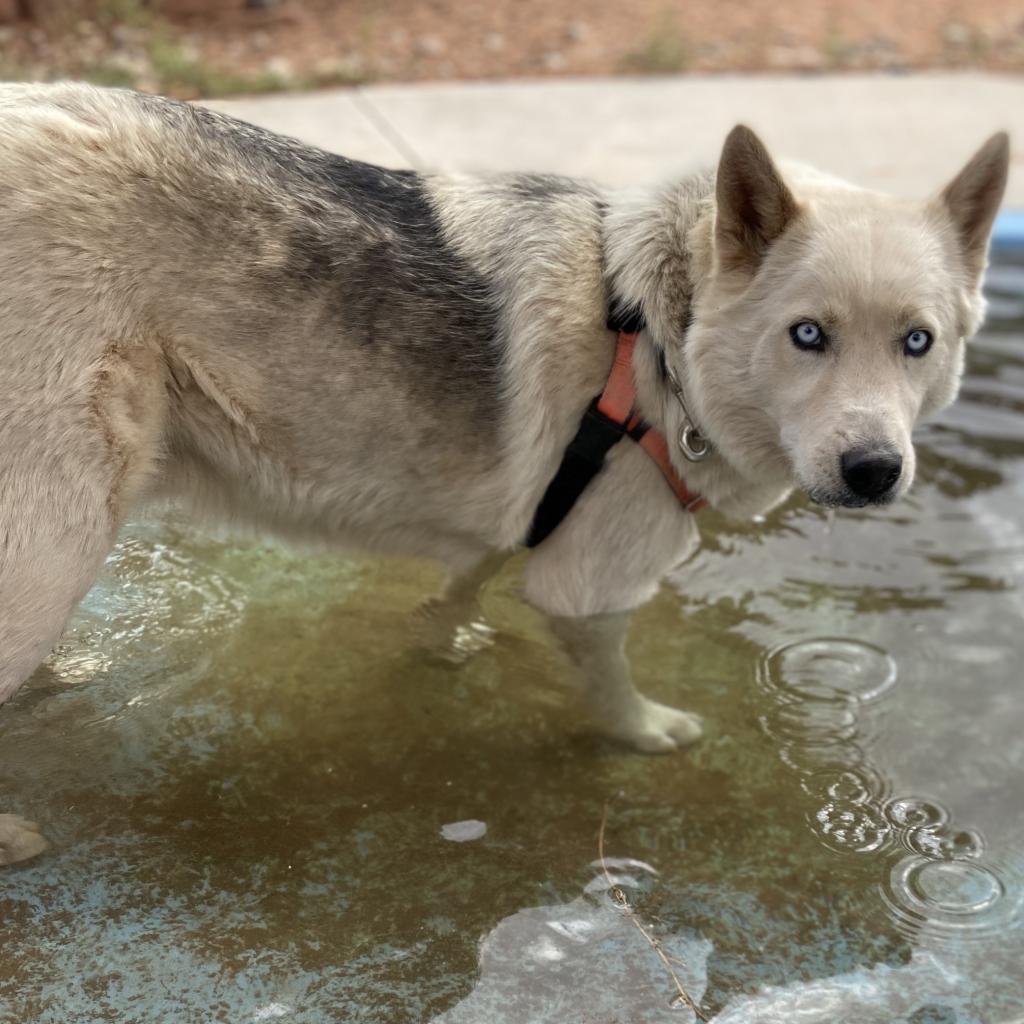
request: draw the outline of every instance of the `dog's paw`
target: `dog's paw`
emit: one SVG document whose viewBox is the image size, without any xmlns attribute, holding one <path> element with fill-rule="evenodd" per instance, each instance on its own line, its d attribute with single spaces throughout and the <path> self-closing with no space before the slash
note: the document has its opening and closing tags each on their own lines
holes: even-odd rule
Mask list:
<svg viewBox="0 0 1024 1024">
<path fill-rule="evenodd" d="M 485 622 L 481 620 L 475 620 L 463 624 L 456 627 L 443 651 L 442 656 L 452 661 L 459 663 L 492 646 L 494 642 L 495 630 Z"/>
<path fill-rule="evenodd" d="M 416 611 L 414 622 L 413 635 L 416 646 L 424 650 L 430 658 L 451 665 L 459 665 L 493 644 L 494 631 L 480 616 L 478 607 L 453 607 L 442 601 L 429 602 Z"/>
<path fill-rule="evenodd" d="M 45 851 L 49 845 L 48 841 L 42 836 L 39 826 L 16 815 L 10 814 L 0 814 L 0 866 L 14 864 L 31 858 Z"/>
<path fill-rule="evenodd" d="M 686 712 L 641 697 L 627 713 L 614 722 L 603 723 L 602 731 L 608 736 L 645 753 L 669 753 L 694 743 L 703 736 L 703 728 L 700 716 Z"/>
</svg>

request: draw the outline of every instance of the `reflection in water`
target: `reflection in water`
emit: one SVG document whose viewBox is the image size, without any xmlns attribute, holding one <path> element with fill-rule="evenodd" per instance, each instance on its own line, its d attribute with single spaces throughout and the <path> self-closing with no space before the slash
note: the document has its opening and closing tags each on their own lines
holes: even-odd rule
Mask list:
<svg viewBox="0 0 1024 1024">
<path fill-rule="evenodd" d="M 854 970 L 847 974 L 768 989 L 756 996 L 738 999 L 713 1020 L 713 1024 L 873 1024 L 954 1024 L 971 1019 L 960 1016 L 956 1008 L 962 1005 L 962 993 L 970 978 L 932 954 L 915 952 L 907 966 L 894 968 L 884 965 Z"/>
<path fill-rule="evenodd" d="M 692 1011 L 673 1002 L 674 989 L 657 957 L 610 895 L 608 883 L 602 871 L 585 888 L 583 895 L 567 903 L 522 910 L 504 919 L 483 940 L 480 947 L 480 977 L 467 998 L 433 1019 L 432 1024 L 478 1024 L 493 1021 L 539 1024 L 566 1024 L 571 1021 L 615 1021 L 627 1007 L 629 1024 L 688 1024 L 696 1019 Z M 659 940 L 687 993 L 699 1003 L 706 985 L 706 962 L 711 946 L 705 939 L 676 933 Z M 606 860 L 613 885 L 627 891 L 641 888 L 639 875 L 655 873 L 648 864 L 630 859 Z M 601 863 L 591 865 L 600 872 Z"/>
</svg>

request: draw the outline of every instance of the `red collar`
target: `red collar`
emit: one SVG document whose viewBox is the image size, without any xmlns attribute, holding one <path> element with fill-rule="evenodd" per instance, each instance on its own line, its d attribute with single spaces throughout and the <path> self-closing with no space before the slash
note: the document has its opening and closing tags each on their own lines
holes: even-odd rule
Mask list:
<svg viewBox="0 0 1024 1024">
<path fill-rule="evenodd" d="M 604 390 L 597 404 L 597 410 L 606 418 L 622 427 L 651 458 L 661 471 L 672 490 L 686 511 L 695 513 L 709 504 L 706 499 L 690 490 L 676 471 L 670 459 L 668 445 L 663 435 L 648 424 L 636 412 L 636 390 L 633 355 L 639 332 L 630 332 L 619 330 L 614 363 Z"/>
</svg>

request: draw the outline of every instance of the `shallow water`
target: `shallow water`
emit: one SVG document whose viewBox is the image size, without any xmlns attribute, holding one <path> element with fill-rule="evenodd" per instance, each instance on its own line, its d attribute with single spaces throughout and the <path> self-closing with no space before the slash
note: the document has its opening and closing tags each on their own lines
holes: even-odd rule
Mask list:
<svg viewBox="0 0 1024 1024">
<path fill-rule="evenodd" d="M 627 754 L 588 735 L 571 713 L 568 673 L 535 615 L 515 599 L 515 563 L 488 590 L 484 603 L 494 642 L 460 664 L 422 656 L 410 635 L 409 614 L 440 580 L 426 564 L 298 556 L 274 547 L 217 541 L 173 524 L 132 528 L 58 651 L 0 716 L 0 808 L 40 821 L 53 846 L 47 854 L 0 874 L 0 1020 L 15 1022 L 380 1022 L 384 1024 L 655 1024 L 693 1020 L 647 931 L 705 1017 L 719 1023 L 1018 1024 L 1024 1019 L 1024 705 L 1020 694 L 1024 573 L 1024 268 L 995 269 L 991 324 L 973 348 L 961 403 L 920 434 L 921 473 L 911 498 L 896 509 L 829 516 L 796 501 L 761 524 L 737 528 L 707 516 L 704 548 L 637 617 L 629 644 L 640 686 L 654 697 L 704 714 L 709 735 L 691 752 L 661 759 Z M 598 856 L 598 830 L 607 805 L 605 878 Z"/>
</svg>

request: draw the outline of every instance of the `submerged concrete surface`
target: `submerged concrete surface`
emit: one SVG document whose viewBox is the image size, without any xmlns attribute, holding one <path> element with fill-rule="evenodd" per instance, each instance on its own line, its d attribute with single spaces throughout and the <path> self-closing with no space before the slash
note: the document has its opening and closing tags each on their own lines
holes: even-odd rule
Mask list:
<svg viewBox="0 0 1024 1024">
<path fill-rule="evenodd" d="M 307 95 L 216 101 L 211 106 L 346 155 L 389 165 L 465 171 L 533 170 L 583 176 L 617 185 L 654 180 L 715 160 L 726 132 L 737 122 L 748 123 L 781 155 L 806 161 L 862 185 L 914 198 L 946 181 L 989 134 L 1002 128 L 1012 133 L 1015 152 L 1007 205 L 1024 207 L 1024 78 L 977 73 L 933 73 L 916 75 L 718 76 L 376 86 Z"/>
</svg>

